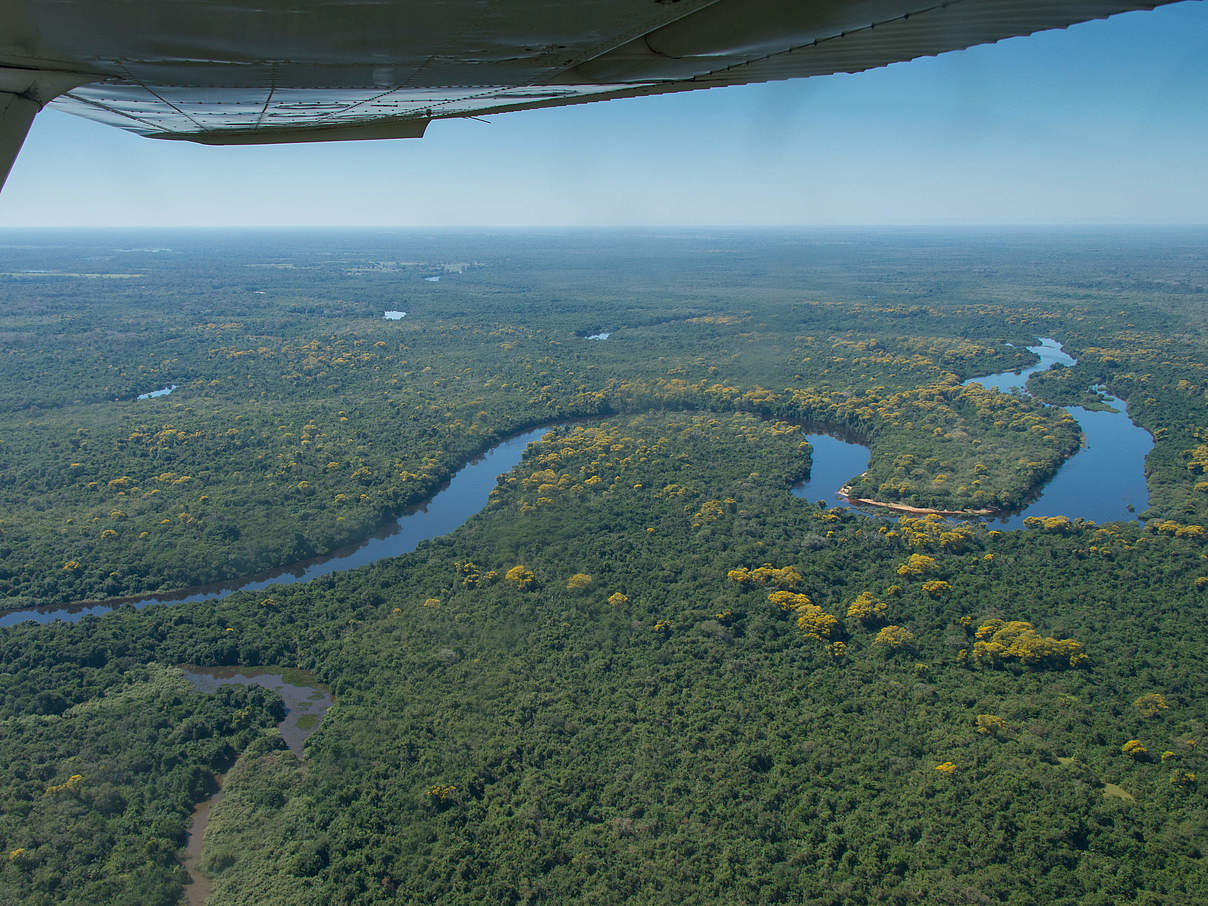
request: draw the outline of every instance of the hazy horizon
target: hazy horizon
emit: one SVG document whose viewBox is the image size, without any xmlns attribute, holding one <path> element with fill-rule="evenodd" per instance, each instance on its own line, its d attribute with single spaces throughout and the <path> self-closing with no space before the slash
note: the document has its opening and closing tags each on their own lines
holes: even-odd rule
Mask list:
<svg viewBox="0 0 1208 906">
<path fill-rule="evenodd" d="M 160 232 L 185 233 L 247 232 L 252 233 L 344 233 L 367 232 L 373 233 L 442 234 L 473 233 L 477 234 L 606 233 L 770 233 L 881 232 L 892 233 L 929 232 L 937 234 L 994 233 L 1074 233 L 1078 232 L 1127 234 L 1131 232 L 1166 231 L 1189 233 L 1208 231 L 1208 220 L 1201 222 L 1165 222 L 941 223 L 760 224 L 754 223 L 730 224 L 541 224 L 446 224 L 424 225 L 339 224 L 333 225 L 303 224 L 204 224 L 136 225 L 108 224 L 84 226 L 55 225 L 23 226 L 0 225 L 0 236 L 39 234 L 76 234 Z"/>
</svg>

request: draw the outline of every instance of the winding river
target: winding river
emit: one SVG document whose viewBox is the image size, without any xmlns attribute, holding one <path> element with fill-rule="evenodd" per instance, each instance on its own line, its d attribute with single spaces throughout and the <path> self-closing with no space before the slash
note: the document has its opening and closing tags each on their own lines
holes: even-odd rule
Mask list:
<svg viewBox="0 0 1208 906">
<path fill-rule="evenodd" d="M 544 427 L 526 431 L 506 439 L 460 469 L 442 489 L 425 504 L 404 513 L 392 524 L 368 539 L 321 559 L 259 574 L 246 578 L 184 591 L 149 595 L 117 602 L 104 602 L 74 607 L 43 607 L 0 614 L 0 628 L 29 620 L 41 623 L 62 620 L 73 622 L 89 615 L 101 615 L 126 602 L 138 608 L 159 603 L 186 603 L 217 599 L 238 591 L 253 591 L 277 584 L 293 584 L 371 564 L 379 560 L 412 552 L 422 542 L 450 533 L 484 507 L 499 475 L 510 471 L 519 461 L 526 447 L 544 435 L 550 428 Z"/>
<path fill-rule="evenodd" d="M 275 584 L 290 584 L 352 569 L 413 551 L 421 542 L 450 533 L 484 507 L 499 475 L 508 472 L 519 462 L 526 447 L 549 431 L 548 426 L 523 432 L 506 439 L 461 469 L 427 504 L 403 514 L 389 527 L 363 542 L 317 561 L 198 589 L 74 607 L 52 606 L 0 614 L 0 628 L 31 620 L 42 624 L 56 620 L 76 621 L 88 615 L 101 615 L 126 602 L 140 608 L 157 603 L 182 603 L 216 599 L 239 590 L 259 590 Z M 1110 396 L 1105 399 L 1116 411 L 1089 411 L 1078 406 L 1066 409 L 1078 422 L 1084 434 L 1084 444 L 1043 488 L 1037 499 L 1019 512 L 985 520 L 1005 529 L 1020 528 L 1028 516 L 1066 515 L 1101 522 L 1130 520 L 1149 506 L 1143 461 L 1154 444 L 1150 435 L 1130 420 L 1125 402 Z M 889 515 L 855 505 L 838 495 L 837 489 L 868 468 L 870 448 L 827 434 L 810 434 L 805 437 L 813 445 L 811 476 L 791 489 L 793 496 L 870 515 Z M 1006 372 L 970 379 L 1004 392 L 1023 391 L 1029 376 L 1057 364 L 1070 365 L 1076 363 L 1055 340 L 1042 337 L 1037 345 L 1026 347 L 1040 358 L 1036 364 L 1019 372 Z"/>
<path fill-rule="evenodd" d="M 1001 529 L 1021 529 L 1025 518 L 1061 515 L 1084 518 L 1097 522 L 1133 520 L 1148 507 L 1148 490 L 1145 478 L 1145 458 L 1154 445 L 1151 435 L 1129 419 L 1126 402 L 1108 395 L 1103 400 L 1116 411 L 1091 411 L 1074 405 L 1065 409 L 1078 423 L 1084 435 L 1083 445 L 1042 489 L 1036 499 L 1017 512 L 981 520 Z M 868 468 L 869 448 L 827 435 L 810 435 L 806 437 L 814 447 L 814 467 L 809 478 L 790 489 L 794 496 L 826 503 L 869 515 L 897 515 L 857 505 L 838 495 L 836 489 Z M 1037 345 L 1025 347 L 1038 356 L 1039 362 L 1018 372 L 1003 372 L 966 380 L 1003 392 L 1024 392 L 1029 376 L 1060 364 L 1068 367 L 1077 363 L 1056 340 L 1041 337 Z"/>
<path fill-rule="evenodd" d="M 1038 360 L 1034 365 L 1017 372 L 1002 372 L 966 380 L 963 384 L 978 383 L 985 387 L 1005 392 L 1016 390 L 1026 393 L 1026 385 L 1029 378 L 1034 374 L 1046 371 L 1058 364 L 1069 368 L 1076 364 L 1076 359 L 1065 353 L 1060 343 L 1050 338 L 1039 338 L 1039 344 L 1024 348 L 1038 356 Z"/>
</svg>

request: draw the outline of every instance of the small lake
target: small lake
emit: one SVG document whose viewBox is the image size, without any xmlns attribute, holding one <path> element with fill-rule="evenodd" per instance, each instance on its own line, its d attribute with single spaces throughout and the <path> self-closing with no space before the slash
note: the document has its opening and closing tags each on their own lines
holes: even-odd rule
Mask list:
<svg viewBox="0 0 1208 906">
<path fill-rule="evenodd" d="M 384 319 L 389 320 L 400 320 L 406 317 L 407 313 L 406 311 L 392 310 L 384 311 Z"/>
<path fill-rule="evenodd" d="M 177 389 L 177 385 L 171 385 L 161 389 L 137 395 L 135 400 L 144 400 L 157 398 L 167 396 Z"/>
</svg>

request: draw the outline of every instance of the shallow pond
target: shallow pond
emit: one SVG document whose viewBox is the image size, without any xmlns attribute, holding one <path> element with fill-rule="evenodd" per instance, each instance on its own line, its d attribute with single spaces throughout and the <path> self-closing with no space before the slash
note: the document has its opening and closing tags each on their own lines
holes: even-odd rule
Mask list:
<svg viewBox="0 0 1208 906">
<path fill-rule="evenodd" d="M 313 675 L 305 671 L 267 668 L 221 667 L 190 667 L 182 667 L 185 677 L 197 692 L 210 693 L 223 685 L 256 685 L 277 692 L 286 706 L 286 716 L 277 726 L 289 749 L 301 759 L 304 740 L 317 729 L 324 715 L 333 703 L 330 691 L 316 681 Z M 203 906 L 212 889 L 210 879 L 200 872 L 203 841 L 212 807 L 222 796 L 221 787 L 214 795 L 195 806 L 187 833 L 183 865 L 191 880 L 184 889 L 188 906 Z"/>
<path fill-rule="evenodd" d="M 316 681 L 314 675 L 306 671 L 271 668 L 182 666 L 185 678 L 199 693 L 213 693 L 222 685 L 259 686 L 277 693 L 286 705 L 286 715 L 277 727 L 288 748 L 299 758 L 303 757 L 303 743 L 318 727 L 324 715 L 333 703 L 330 691 Z"/>
</svg>

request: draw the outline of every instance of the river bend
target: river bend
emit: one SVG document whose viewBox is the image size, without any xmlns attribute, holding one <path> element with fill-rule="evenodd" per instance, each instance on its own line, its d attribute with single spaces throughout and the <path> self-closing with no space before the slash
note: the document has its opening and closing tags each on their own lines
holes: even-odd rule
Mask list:
<svg viewBox="0 0 1208 906">
<path fill-rule="evenodd" d="M 275 584 L 290 584 L 348 570 L 414 551 L 420 543 L 452 532 L 484 507 L 499 476 L 517 466 L 527 446 L 544 435 L 549 426 L 528 430 L 506 439 L 462 468 L 426 505 L 403 514 L 390 527 L 361 543 L 320 560 L 194 590 L 145 596 L 124 602 L 139 608 L 158 603 L 185 603 L 217 599 L 237 591 L 259 590 Z M 1004 529 L 1021 528 L 1026 517 L 1063 515 L 1101 522 L 1130 520 L 1149 506 L 1143 463 L 1153 444 L 1152 436 L 1129 419 L 1125 402 L 1109 396 L 1104 400 L 1117 411 L 1103 412 L 1070 406 L 1067 410 L 1078 422 L 1085 436 L 1082 448 L 1065 462 L 1032 503 L 1017 512 L 984 520 Z M 890 515 L 883 510 L 859 506 L 838 495 L 838 489 L 868 468 L 870 448 L 827 434 L 810 434 L 805 436 L 812 446 L 811 476 L 791 488 L 793 496 L 845 508 L 867 515 Z M 1056 364 L 1071 365 L 1076 363 L 1054 339 L 1041 338 L 1037 345 L 1026 347 L 1040 358 L 1036 364 L 1018 372 L 1006 372 L 968 379 L 1003 392 L 1025 392 L 1027 378 Z M 113 601 L 75 607 L 49 606 L 0 614 L 0 628 L 26 621 L 46 623 L 56 620 L 74 621 L 116 609 Z"/>
</svg>

